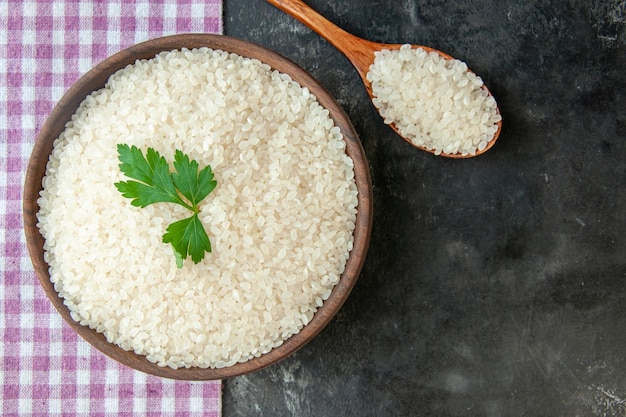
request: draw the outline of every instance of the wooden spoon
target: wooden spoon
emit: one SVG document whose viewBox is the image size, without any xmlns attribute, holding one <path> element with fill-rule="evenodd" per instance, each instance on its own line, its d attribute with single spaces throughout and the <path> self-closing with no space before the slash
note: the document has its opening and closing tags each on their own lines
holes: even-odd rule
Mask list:
<svg viewBox="0 0 626 417">
<path fill-rule="evenodd" d="M 351 34 L 340 28 L 322 16 L 300 0 L 265 0 L 269 3 L 298 20 L 321 36 L 346 56 L 358 72 L 370 98 L 374 97 L 371 83 L 367 78 L 367 73 L 375 58 L 375 52 L 385 49 L 390 50 L 400 49 L 403 44 L 388 44 L 369 41 Z M 484 153 L 494 145 L 501 131 L 502 121 L 497 122 L 497 130 L 485 148 L 472 155 L 452 154 L 441 153 L 440 155 L 451 158 L 467 158 Z M 421 48 L 428 52 L 435 52 L 446 59 L 453 60 L 452 56 L 440 51 L 429 47 L 418 45 L 412 45 L 412 48 Z M 434 154 L 434 150 L 415 145 L 412 141 L 401 134 L 395 124 L 391 123 L 390 127 L 411 145 Z M 483 84 L 482 88 L 491 96 L 490 90 Z"/>
</svg>

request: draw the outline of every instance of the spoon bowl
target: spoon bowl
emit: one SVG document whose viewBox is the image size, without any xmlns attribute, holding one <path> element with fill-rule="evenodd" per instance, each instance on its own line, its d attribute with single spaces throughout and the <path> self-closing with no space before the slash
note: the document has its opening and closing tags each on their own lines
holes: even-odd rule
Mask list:
<svg viewBox="0 0 626 417">
<path fill-rule="evenodd" d="M 375 98 L 371 82 L 366 78 L 370 67 L 374 62 L 376 52 L 384 50 L 399 50 L 404 44 L 391 44 L 375 42 L 355 36 L 334 24 L 315 11 L 301 0 L 266 0 L 272 5 L 301 22 L 326 40 L 337 49 L 350 61 L 357 71 L 370 98 Z M 440 156 L 451 158 L 466 158 L 479 155 L 490 149 L 495 143 L 501 131 L 502 122 L 501 120 L 497 122 L 497 129 L 492 138 L 484 149 L 478 150 L 473 154 L 449 153 L 442 152 Z M 426 152 L 435 153 L 435 150 L 417 145 L 401 133 L 394 122 L 388 125 L 403 139 L 413 146 Z M 411 45 L 413 49 L 420 48 L 428 52 L 434 52 L 447 60 L 454 60 L 455 58 L 443 52 L 430 47 L 419 45 Z M 489 96 L 493 96 L 484 83 L 481 87 Z M 499 114 L 497 106 L 495 111 Z"/>
</svg>

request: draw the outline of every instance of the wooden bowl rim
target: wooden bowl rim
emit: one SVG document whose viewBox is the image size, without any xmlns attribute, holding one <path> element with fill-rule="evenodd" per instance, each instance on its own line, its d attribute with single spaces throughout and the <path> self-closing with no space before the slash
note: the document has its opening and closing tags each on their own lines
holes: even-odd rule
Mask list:
<svg viewBox="0 0 626 417">
<path fill-rule="evenodd" d="M 24 229 L 28 251 L 39 281 L 49 299 L 65 321 L 84 339 L 97 349 L 118 362 L 140 371 L 160 377 L 183 380 L 214 380 L 232 377 L 260 370 L 279 361 L 292 354 L 314 338 L 333 318 L 345 301 L 354 286 L 362 268 L 369 245 L 372 225 L 372 185 L 369 168 L 363 148 L 355 130 L 348 117 L 330 94 L 308 73 L 292 61 L 273 51 L 250 42 L 227 36 L 198 33 L 165 36 L 136 44 L 108 57 L 94 67 L 70 87 L 54 108 L 39 132 L 28 164 L 24 186 L 23 207 Z M 282 345 L 259 357 L 224 368 L 202 368 L 196 367 L 175 369 L 159 366 L 148 361 L 145 356 L 135 354 L 107 341 L 104 335 L 74 321 L 50 280 L 49 267 L 44 258 L 43 246 L 44 240 L 37 227 L 38 199 L 47 162 L 53 147 L 53 142 L 59 135 L 83 99 L 93 91 L 103 87 L 110 75 L 139 59 L 153 58 L 159 52 L 184 48 L 191 49 L 201 47 L 231 52 L 245 57 L 254 58 L 291 77 L 314 94 L 322 106 L 329 110 L 331 117 L 343 133 L 346 144 L 346 152 L 353 160 L 358 193 L 358 210 L 354 235 L 354 245 L 340 280 L 323 306 L 318 309 L 313 318 L 299 333 L 286 340 Z"/>
</svg>

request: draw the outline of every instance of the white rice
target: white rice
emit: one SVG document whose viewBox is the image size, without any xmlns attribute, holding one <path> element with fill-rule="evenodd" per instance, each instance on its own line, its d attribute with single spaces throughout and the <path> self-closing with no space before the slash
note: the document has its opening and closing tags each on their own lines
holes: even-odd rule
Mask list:
<svg viewBox="0 0 626 417">
<path fill-rule="evenodd" d="M 40 196 L 39 227 L 45 241 L 45 258 L 50 267 L 51 279 L 75 320 L 104 334 L 110 342 L 147 357 L 148 361 L 171 367 L 225 367 L 265 354 L 302 329 L 330 294 L 343 271 L 352 246 L 357 208 L 357 193 L 352 160 L 347 156 L 342 133 L 309 90 L 263 63 L 226 52 L 203 48 L 160 53 L 155 59 L 140 61 L 112 75 L 105 87 L 87 97 L 55 143 Z M 128 180 L 120 171 L 116 145 L 120 143 L 155 148 L 171 163 L 175 149 L 180 149 L 203 166 L 211 164 L 218 185 L 202 204 L 200 216 L 214 248 L 197 266 L 188 258 L 182 269 L 177 269 L 171 246 L 161 242 L 167 224 L 189 216 L 186 209 L 170 203 L 159 203 L 143 208 L 132 207 L 114 186 L 114 182 Z"/>
<path fill-rule="evenodd" d="M 483 89 L 483 80 L 470 71 L 464 62 L 457 60 L 449 60 L 434 52 L 427 52 L 422 48 L 413 48 L 409 45 L 404 45 L 398 50 L 385 50 L 375 53 L 375 61 L 370 67 L 367 76 L 372 85 L 373 101 L 387 124 L 393 123 L 402 135 L 416 145 L 433 150 L 436 155 L 443 153 L 452 154 L 473 155 L 485 148 L 496 132 L 501 117 L 498 113 L 495 99 Z"/>
</svg>

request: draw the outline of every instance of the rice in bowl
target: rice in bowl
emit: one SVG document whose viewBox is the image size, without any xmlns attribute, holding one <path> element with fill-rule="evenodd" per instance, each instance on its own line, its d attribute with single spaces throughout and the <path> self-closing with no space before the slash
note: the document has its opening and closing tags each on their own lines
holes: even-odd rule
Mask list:
<svg viewBox="0 0 626 417">
<path fill-rule="evenodd" d="M 104 334 L 108 341 L 141 355 L 160 366 L 214 368 L 227 367 L 265 354 L 302 330 L 338 282 L 352 248 L 357 208 L 357 195 L 352 158 L 347 157 L 342 133 L 313 95 L 291 78 L 254 59 L 208 48 L 164 52 L 152 59 L 139 61 L 113 74 L 105 87 L 86 98 L 53 146 L 39 201 L 38 226 L 45 241 L 44 248 L 52 282 L 75 320 Z M 160 241 L 166 225 L 179 218 L 183 208 L 161 203 L 138 209 L 121 196 L 112 184 L 123 179 L 115 147 L 118 143 L 155 148 L 170 161 L 178 148 L 202 165 L 212 165 L 218 185 L 201 207 L 200 217 L 211 239 L 213 250 L 199 265 L 187 261 L 183 269 L 177 269 L 170 247 Z"/>
</svg>

